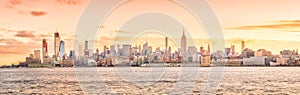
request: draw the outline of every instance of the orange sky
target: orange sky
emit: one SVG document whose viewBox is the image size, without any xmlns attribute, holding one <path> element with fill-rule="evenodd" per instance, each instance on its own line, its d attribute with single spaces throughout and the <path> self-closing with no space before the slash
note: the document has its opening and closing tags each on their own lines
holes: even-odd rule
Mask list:
<svg viewBox="0 0 300 95">
<path fill-rule="evenodd" d="M 8 64 L 15 63 L 19 61 L 24 61 L 25 58 L 36 49 L 41 49 L 42 38 L 46 38 L 48 42 L 49 55 L 52 55 L 53 51 L 53 34 L 57 28 L 66 44 L 66 53 L 72 48 L 72 44 L 77 22 L 83 11 L 90 1 L 87 0 L 1 0 L 0 3 L 0 59 L 0 64 Z M 239 48 L 240 44 L 239 41 L 246 40 L 247 44 L 246 46 L 255 50 L 262 48 L 273 51 L 276 55 L 281 49 L 297 49 L 300 45 L 300 19 L 299 0 L 271 0 L 267 1 L 257 0 L 208 0 L 211 6 L 219 20 L 223 30 L 227 47 L 234 43 Z M 137 12 L 156 10 L 158 12 L 163 12 L 174 19 L 165 19 L 160 23 L 177 22 L 180 24 L 168 23 L 170 24 L 164 24 L 167 31 L 159 31 L 165 33 L 165 36 L 172 36 L 175 44 L 179 41 L 177 37 L 180 37 L 182 33 L 182 29 L 181 24 L 185 26 L 186 31 L 188 31 L 188 38 L 198 38 L 193 41 L 198 49 L 202 45 L 206 47 L 208 42 L 208 41 L 200 39 L 207 39 L 207 35 L 203 32 L 203 28 L 197 24 L 188 12 L 186 12 L 179 6 L 166 0 L 131 0 L 131 2 L 122 6 L 111 13 L 101 27 L 100 31 L 101 35 L 97 35 L 98 42 L 95 46 L 100 48 L 102 44 L 117 43 L 122 43 L 122 42 L 130 44 L 132 40 L 132 35 L 147 31 L 140 28 L 134 28 L 122 27 L 123 24 L 128 25 L 146 17 L 154 15 L 158 17 L 164 18 L 164 16 L 157 15 L 150 12 L 142 14 L 134 14 Z M 140 23 L 151 22 L 152 19 L 150 19 Z M 110 35 L 115 35 L 114 39 L 110 38 Z M 177 35 L 172 35 L 172 33 Z"/>
</svg>

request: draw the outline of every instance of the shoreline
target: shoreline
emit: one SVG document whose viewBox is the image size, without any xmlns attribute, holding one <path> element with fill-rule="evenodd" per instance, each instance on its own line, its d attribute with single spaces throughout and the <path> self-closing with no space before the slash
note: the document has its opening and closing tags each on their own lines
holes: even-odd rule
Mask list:
<svg viewBox="0 0 300 95">
<path fill-rule="evenodd" d="M 83 68 L 87 67 L 94 68 L 106 68 L 123 67 L 141 67 L 145 68 L 150 67 L 201 67 L 199 68 L 203 67 L 207 68 L 214 67 L 300 67 L 299 65 L 286 65 L 270 66 L 254 65 L 253 66 L 241 65 L 223 65 L 210 64 L 210 66 L 201 66 L 200 64 L 196 63 L 187 63 L 181 64 L 183 63 L 178 64 L 174 64 L 174 65 L 170 63 L 154 63 L 150 64 L 144 64 L 140 66 L 134 66 L 121 64 L 117 64 L 113 66 L 89 66 L 85 65 L 77 66 L 59 67 L 56 67 L 51 64 L 47 64 L 45 67 L 45 64 L 36 64 L 33 66 L 28 67 L 18 66 L 17 65 L 13 66 L 4 66 L 0 67 L 0 69 L 4 69 L 13 68 L 17 69 L 20 68 Z"/>
</svg>

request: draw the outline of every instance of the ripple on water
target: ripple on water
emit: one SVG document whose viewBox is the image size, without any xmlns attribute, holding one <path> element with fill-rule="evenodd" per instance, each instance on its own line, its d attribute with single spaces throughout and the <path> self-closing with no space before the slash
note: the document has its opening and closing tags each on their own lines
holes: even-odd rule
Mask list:
<svg viewBox="0 0 300 95">
<path fill-rule="evenodd" d="M 84 68 L 87 70 L 81 70 L 86 79 L 79 83 L 75 73 L 75 69 L 71 68 L 60 68 L 50 69 L 46 68 L 32 69 L 0 69 L 0 94 L 83 94 L 83 91 L 87 91 L 87 94 L 96 94 L 99 92 L 103 92 L 103 94 L 109 94 L 113 91 L 112 93 L 119 94 L 143 94 L 147 93 L 151 94 L 168 94 L 169 91 L 171 91 L 176 83 L 181 82 L 185 83 L 196 82 L 196 87 L 190 92 L 194 94 L 198 94 L 202 92 L 204 88 L 206 83 L 208 82 L 210 69 L 208 68 L 201 68 L 198 73 L 198 79 L 186 80 L 178 80 L 180 68 L 166 68 L 165 75 L 163 75 L 161 79 L 157 80 L 153 79 L 141 80 L 130 80 L 130 82 L 127 82 L 120 77 L 118 77 L 118 73 L 113 73 L 115 68 L 105 68 L 97 69 L 103 80 L 95 79 L 99 77 L 90 74 L 95 69 Z M 297 88 L 300 88 L 300 68 L 296 67 L 225 67 L 224 70 L 222 79 L 217 89 L 216 90 L 216 94 L 220 95 L 227 94 L 259 94 L 263 93 L 268 94 L 280 94 L 284 95 L 293 94 L 300 94 L 300 90 Z M 136 71 L 149 72 L 149 68 L 132 68 Z M 105 90 L 96 84 L 106 84 L 110 91 Z M 134 85 L 134 83 L 142 84 L 155 83 L 147 86 L 142 86 Z M 81 84 L 86 84 L 88 89 L 88 90 L 81 88 Z M 181 93 L 183 94 L 180 90 L 177 94 Z M 129 75 L 133 78 L 135 76 Z M 131 72 L 129 71 L 123 71 L 126 72 Z M 220 71 L 214 71 L 217 72 L 222 72 Z"/>
</svg>

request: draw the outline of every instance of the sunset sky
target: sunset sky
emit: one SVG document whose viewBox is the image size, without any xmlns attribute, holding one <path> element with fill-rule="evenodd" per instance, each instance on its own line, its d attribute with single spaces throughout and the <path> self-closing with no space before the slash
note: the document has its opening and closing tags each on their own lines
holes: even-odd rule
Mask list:
<svg viewBox="0 0 300 95">
<path fill-rule="evenodd" d="M 49 55 L 53 55 L 53 34 L 57 31 L 60 33 L 61 37 L 66 43 L 66 54 L 73 48 L 73 41 L 76 29 L 77 23 L 82 13 L 90 2 L 89 0 L 0 0 L 0 65 L 15 63 L 22 61 L 36 49 L 41 49 L 43 38 L 47 39 L 48 45 Z M 222 27 L 226 44 L 226 48 L 233 44 L 240 48 L 240 41 L 246 40 L 246 47 L 256 50 L 262 48 L 272 51 L 273 54 L 278 54 L 280 50 L 287 49 L 298 49 L 300 46 L 300 0 L 208 0 L 217 17 Z M 194 44 L 189 43 L 189 45 L 194 45 L 198 48 L 201 46 L 207 47 L 208 41 L 202 26 L 197 24 L 194 18 L 180 6 L 176 5 L 175 3 L 171 3 L 167 0 L 129 0 L 130 2 L 122 5 L 115 9 L 99 27 L 100 31 L 96 38 L 96 48 L 102 48 L 102 45 L 117 44 L 123 43 L 128 44 L 140 44 L 145 41 L 149 41 L 150 45 L 159 46 L 163 45 L 162 41 L 164 36 L 170 36 L 174 47 L 180 45 L 179 40 L 183 30 L 188 31 L 187 37 L 194 39 Z M 143 29 L 146 27 L 129 27 L 136 24 L 143 25 L 150 27 L 151 24 L 162 31 Z M 168 13 L 169 16 L 148 12 L 153 10 L 164 13 Z M 158 32 L 162 32 L 161 36 L 153 37 Z M 140 40 L 136 41 L 132 38 L 137 38 Z M 102 12 L 95 9 L 94 12 Z M 236 51 L 241 51 L 238 47 Z M 174 18 L 169 19 L 170 15 Z"/>
</svg>

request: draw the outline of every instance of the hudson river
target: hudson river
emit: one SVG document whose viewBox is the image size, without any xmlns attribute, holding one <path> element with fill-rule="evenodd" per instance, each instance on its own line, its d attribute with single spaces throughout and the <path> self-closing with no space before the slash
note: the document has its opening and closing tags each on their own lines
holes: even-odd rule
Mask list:
<svg viewBox="0 0 300 95">
<path fill-rule="evenodd" d="M 300 94 L 300 67 L 152 67 L 108 67 L 94 68 L 90 68 L 29 68 L 7 69 L 0 69 L 0 94 L 202 94 L 205 92 L 215 94 L 262 94 L 260 93 L 268 94 Z"/>
</svg>

